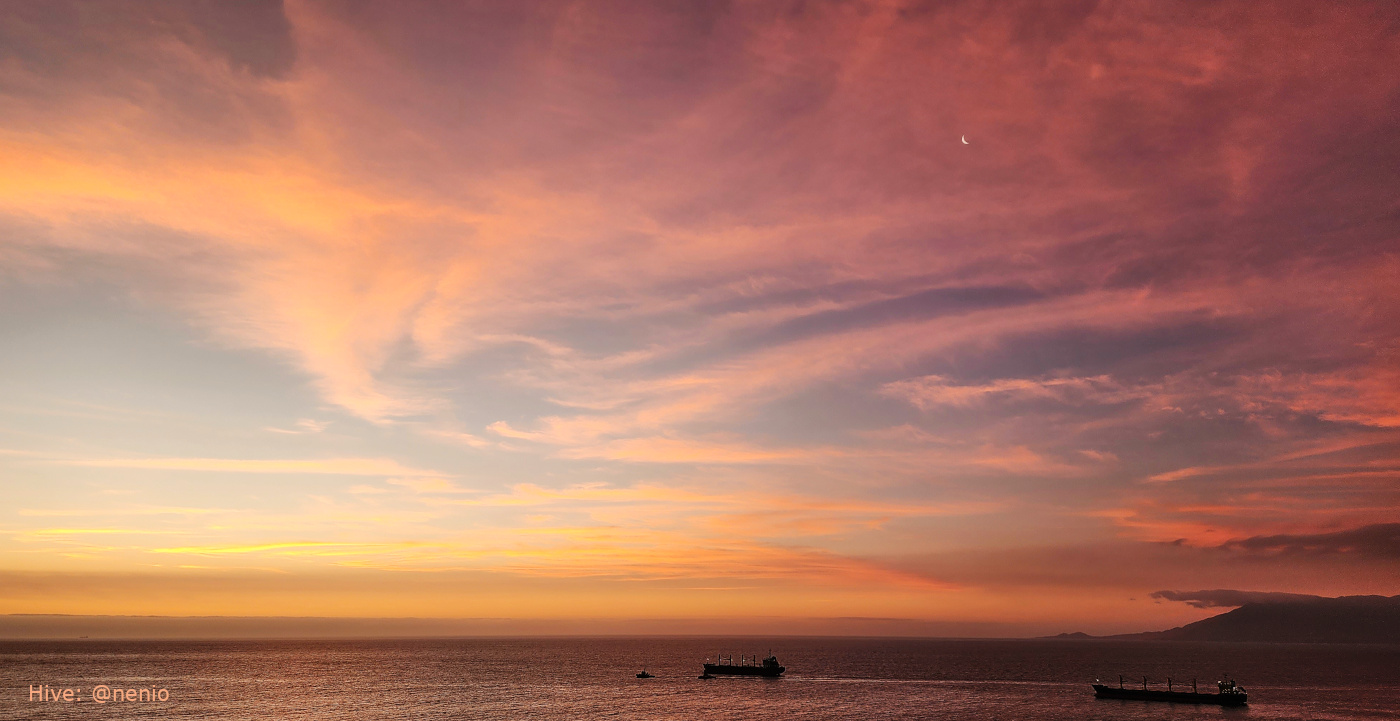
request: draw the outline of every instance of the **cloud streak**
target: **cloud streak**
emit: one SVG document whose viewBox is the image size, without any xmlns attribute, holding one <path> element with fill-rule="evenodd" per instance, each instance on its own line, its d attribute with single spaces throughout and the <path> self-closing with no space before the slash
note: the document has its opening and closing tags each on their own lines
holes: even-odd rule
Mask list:
<svg viewBox="0 0 1400 721">
<path fill-rule="evenodd" d="M 1383 523 L 1328 533 L 1294 534 L 1280 534 L 1231 540 L 1220 547 L 1224 549 L 1255 553 L 1328 556 L 1337 555 L 1353 555 L 1391 560 L 1400 558 L 1400 523 Z"/>
<path fill-rule="evenodd" d="M 1314 595 L 1274 592 L 1227 590 L 1214 590 L 1186 592 L 1165 590 L 1151 593 L 1151 597 L 1164 600 L 1185 603 L 1196 608 L 1229 608 L 1262 603 L 1280 603 L 1321 598 Z"/>
<path fill-rule="evenodd" d="M 340 458 L 303 460 L 284 459 L 164 458 L 110 458 L 106 459 L 77 459 L 56 462 L 67 465 L 102 468 L 119 468 L 149 470 L 208 472 L 219 473 L 292 474 L 312 474 L 428 477 L 445 475 L 437 471 L 407 467 L 391 459 L 381 458 Z"/>
</svg>

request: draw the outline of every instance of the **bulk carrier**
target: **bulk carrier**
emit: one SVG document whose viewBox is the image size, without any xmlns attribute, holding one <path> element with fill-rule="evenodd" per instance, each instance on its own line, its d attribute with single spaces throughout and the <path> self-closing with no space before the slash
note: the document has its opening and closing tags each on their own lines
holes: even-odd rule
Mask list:
<svg viewBox="0 0 1400 721">
<path fill-rule="evenodd" d="M 1217 682 L 1218 693 L 1201 693 L 1197 691 L 1195 682 L 1193 678 L 1190 691 L 1177 691 L 1172 689 L 1172 681 L 1168 678 L 1166 690 L 1148 688 L 1147 678 L 1143 679 L 1142 688 L 1125 688 L 1120 675 L 1120 686 L 1116 688 L 1098 683 L 1092 684 L 1097 698 L 1140 700 L 1203 704 L 1215 704 L 1223 706 L 1241 706 L 1247 704 L 1248 696 L 1244 688 L 1236 685 L 1233 680 Z"/>
<path fill-rule="evenodd" d="M 779 664 L 778 660 L 770 652 L 770 656 L 759 662 L 756 656 L 751 659 L 741 655 L 741 660 L 739 664 L 734 664 L 732 658 L 716 658 L 716 663 L 705 662 L 703 666 L 704 672 L 700 678 L 711 678 L 718 675 L 743 676 L 778 677 L 785 671 L 785 667 Z"/>
</svg>

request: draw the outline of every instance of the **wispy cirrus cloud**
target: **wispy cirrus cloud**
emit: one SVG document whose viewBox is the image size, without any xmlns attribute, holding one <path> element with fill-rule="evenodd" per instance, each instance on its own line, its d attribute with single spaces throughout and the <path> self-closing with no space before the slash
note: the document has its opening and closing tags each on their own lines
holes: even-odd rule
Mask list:
<svg viewBox="0 0 1400 721">
<path fill-rule="evenodd" d="M 881 390 L 888 395 L 906 400 L 923 409 L 941 405 L 966 406 L 993 400 L 1050 399 L 1068 403 L 1113 403 L 1139 399 L 1145 396 L 1144 389 L 1124 389 L 1107 376 L 1088 378 L 1002 379 L 980 384 L 955 384 L 938 374 L 886 384 Z"/>
<path fill-rule="evenodd" d="M 269 427 L 265 429 L 270 432 L 294 435 L 308 433 L 321 433 L 330 425 L 326 422 L 303 418 L 297 421 L 294 428 Z"/>
<path fill-rule="evenodd" d="M 53 462 L 65 465 L 104 468 L 232 473 L 283 474 L 322 474 L 345 475 L 397 476 L 416 478 L 442 476 L 447 474 L 428 469 L 419 469 L 402 465 L 395 460 L 383 458 L 276 459 L 185 458 L 107 458 L 103 459 L 66 459 Z"/>
</svg>

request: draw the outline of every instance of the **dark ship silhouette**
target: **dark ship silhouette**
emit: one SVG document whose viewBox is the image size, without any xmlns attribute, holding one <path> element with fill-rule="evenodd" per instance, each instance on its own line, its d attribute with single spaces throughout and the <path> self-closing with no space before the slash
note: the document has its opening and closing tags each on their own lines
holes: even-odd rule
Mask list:
<svg viewBox="0 0 1400 721">
<path fill-rule="evenodd" d="M 715 663 L 704 662 L 704 672 L 701 678 L 711 678 L 718 675 L 743 676 L 778 677 L 786 670 L 770 652 L 770 656 L 764 659 L 760 663 L 756 656 L 750 660 L 741 654 L 741 660 L 739 664 L 734 664 L 732 658 L 717 658 Z"/>
<path fill-rule="evenodd" d="M 1190 691 L 1176 691 L 1172 689 L 1171 678 L 1167 682 L 1167 690 L 1149 689 L 1145 676 L 1142 688 L 1125 688 L 1120 675 L 1120 685 L 1116 688 L 1098 683 L 1092 684 L 1097 698 L 1125 699 L 1203 704 L 1216 704 L 1224 706 L 1239 706 L 1247 704 L 1248 696 L 1244 688 L 1236 685 L 1233 680 L 1217 682 L 1218 693 L 1202 693 L 1197 691 L 1195 682 L 1193 678 Z"/>
</svg>

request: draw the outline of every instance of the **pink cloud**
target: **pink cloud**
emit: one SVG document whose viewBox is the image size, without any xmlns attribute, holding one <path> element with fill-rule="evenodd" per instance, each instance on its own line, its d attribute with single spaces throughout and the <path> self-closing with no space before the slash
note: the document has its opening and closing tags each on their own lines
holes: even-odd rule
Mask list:
<svg viewBox="0 0 1400 721">
<path fill-rule="evenodd" d="M 652 488 L 581 488 L 572 473 L 677 474 L 705 465 L 722 491 L 753 481 L 778 489 L 759 504 L 793 538 L 889 531 L 903 518 L 881 494 L 923 497 L 914 509 L 1029 506 L 1074 514 L 1104 535 L 1217 546 L 1220 539 L 1315 532 L 1392 514 L 1397 396 L 1396 177 L 1394 9 L 1383 4 L 1174 7 L 1139 4 L 1060 7 L 884 2 L 776 7 L 547 3 L 419 9 L 295 2 L 236 24 L 166 6 L 76 20 L 41 7 L 9 9 L 0 78 L 0 273 L 17 284 L 114 286 L 223 347 L 262 352 L 292 371 L 347 428 L 359 420 L 482 459 L 506 495 L 462 498 L 442 463 L 350 455 L 307 461 L 112 451 L 75 467 L 159 471 L 381 475 L 418 494 L 359 491 L 313 511 L 364 521 L 397 496 L 413 497 L 413 513 L 553 504 L 586 516 L 605 503 L 715 504 L 693 527 L 737 531 L 755 524 L 738 502 Z M 556 549 L 492 547 L 491 564 L 561 574 L 614 572 L 628 557 L 657 577 L 753 558 L 745 569 L 796 562 L 813 578 L 829 565 L 902 581 L 832 550 L 782 551 L 761 531 L 689 563 L 700 542 L 675 529 L 654 548 L 636 548 L 644 514 L 613 510 L 621 531 L 562 521 L 540 535 L 580 552 L 577 569 Z M 345 558 L 360 546 L 290 547 L 215 538 L 178 546 L 335 553 L 339 561 L 400 567 L 481 562 L 467 538 Z M 842 509 L 813 508 L 789 497 L 814 483 L 854 490 Z M 326 428 L 317 420 L 275 434 L 309 442 Z"/>
</svg>

